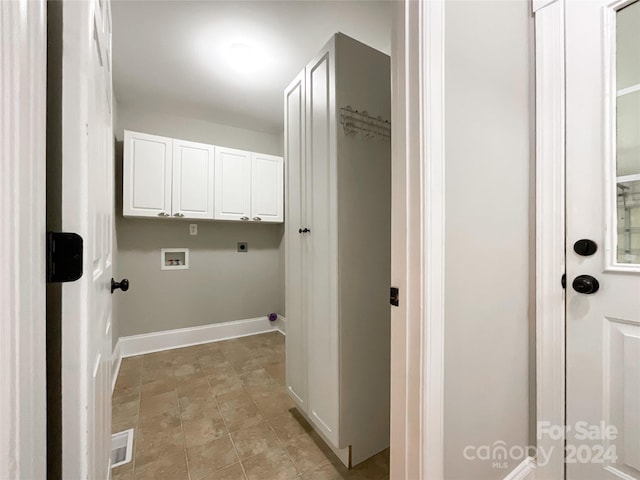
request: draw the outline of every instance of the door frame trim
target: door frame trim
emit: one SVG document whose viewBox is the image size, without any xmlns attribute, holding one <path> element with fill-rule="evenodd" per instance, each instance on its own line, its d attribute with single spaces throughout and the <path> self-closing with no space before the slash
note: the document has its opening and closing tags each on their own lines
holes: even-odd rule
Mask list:
<svg viewBox="0 0 640 480">
<path fill-rule="evenodd" d="M 537 466 L 536 476 L 538 480 L 551 479 L 556 480 L 565 478 L 564 454 L 565 396 L 565 293 L 560 281 L 565 271 L 565 77 L 564 0 L 533 0 L 532 8 L 535 19 L 536 123 L 536 385 L 537 449 L 552 453 L 547 464 Z M 548 435 L 550 426 L 562 427 L 560 435 Z"/>
<path fill-rule="evenodd" d="M 440 0 L 425 2 L 404 1 L 396 4 L 396 18 L 392 49 L 392 120 L 394 132 L 392 139 L 392 183 L 393 213 L 392 284 L 400 288 L 400 305 L 392 309 L 391 463 L 390 478 L 405 479 L 443 480 L 444 476 L 444 323 L 445 199 L 444 192 L 445 132 L 444 87 L 445 2 Z"/>
<path fill-rule="evenodd" d="M 4 106 L 0 112 L 0 128 L 2 132 L 0 172 L 0 306 L 0 441 L 0 478 L 46 478 L 46 308 L 45 255 L 46 86 L 47 36 L 46 4 L 45 0 L 21 0 L 0 3 L 0 88 Z"/>
</svg>

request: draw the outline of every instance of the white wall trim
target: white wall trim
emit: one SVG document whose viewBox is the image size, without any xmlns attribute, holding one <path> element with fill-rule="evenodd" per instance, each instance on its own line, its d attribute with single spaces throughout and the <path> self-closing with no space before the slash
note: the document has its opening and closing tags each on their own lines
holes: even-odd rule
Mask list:
<svg viewBox="0 0 640 480">
<path fill-rule="evenodd" d="M 392 284 L 400 288 L 400 305 L 392 308 L 391 464 L 390 478 L 407 479 L 442 480 L 444 476 L 444 354 L 444 82 L 445 2 L 438 0 L 425 2 L 402 1 L 397 4 L 392 60 L 392 120 L 394 127 L 392 142 L 392 211 Z"/>
<path fill-rule="evenodd" d="M 536 473 L 536 463 L 534 457 L 528 457 L 505 477 L 504 480 L 534 480 Z"/>
<path fill-rule="evenodd" d="M 444 1 L 420 2 L 422 10 L 420 27 L 422 54 L 420 61 L 420 87 L 421 109 L 420 115 L 421 141 L 420 169 L 422 174 L 421 187 L 422 208 L 420 215 L 422 253 L 421 257 L 422 281 L 421 301 L 423 390 L 422 395 L 422 443 L 423 447 L 422 478 L 429 480 L 444 479 L 444 343 L 445 295 L 445 5 Z"/>
<path fill-rule="evenodd" d="M 551 439 L 545 432 L 551 425 L 563 427 L 565 422 L 565 298 L 560 279 L 565 271 L 565 85 L 564 0 L 558 0 L 535 11 L 536 123 L 536 334 L 537 410 L 538 432 L 537 448 L 552 453 L 549 462 L 539 466 L 536 475 L 539 480 L 560 480 L 564 478 L 564 438 Z"/>
<path fill-rule="evenodd" d="M 285 317 L 273 323 L 266 317 L 254 318 L 180 329 L 164 331 L 132 336 L 121 337 L 118 341 L 122 358 L 160 351 L 247 336 L 276 331 L 283 333 L 284 322 L 280 325 L 274 325 Z"/>
<path fill-rule="evenodd" d="M 0 91 L 2 108 L 0 114 L 0 250 L 0 375 L 0 479 L 46 479 L 46 357 L 45 238 L 46 100 L 46 75 L 47 49 L 46 4 L 45 0 L 21 0 L 0 3 Z"/>
<path fill-rule="evenodd" d="M 112 357 L 112 370 L 111 375 L 112 373 L 112 379 L 111 392 L 113 393 L 121 365 L 122 360 L 121 349 L 121 342 L 120 338 L 119 338 L 113 350 Z"/>
</svg>

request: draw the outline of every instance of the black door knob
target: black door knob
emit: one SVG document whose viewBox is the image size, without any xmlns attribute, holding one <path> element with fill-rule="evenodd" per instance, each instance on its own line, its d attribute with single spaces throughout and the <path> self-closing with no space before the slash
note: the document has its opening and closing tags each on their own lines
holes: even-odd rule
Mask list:
<svg viewBox="0 0 640 480">
<path fill-rule="evenodd" d="M 300 228 L 299 231 L 300 234 L 305 233 L 309 233 L 310 231 L 311 230 L 305 227 L 304 229 Z"/>
<path fill-rule="evenodd" d="M 573 280 L 572 286 L 575 291 L 579 293 L 586 294 L 593 294 L 599 290 L 599 283 L 597 279 L 592 276 L 588 275 L 580 275 Z"/>
<path fill-rule="evenodd" d="M 111 291 L 112 295 L 113 293 L 116 289 L 120 289 L 124 292 L 126 292 L 129 288 L 129 281 L 128 279 L 124 279 L 119 282 L 115 282 L 113 278 L 111 280 Z"/>
<path fill-rule="evenodd" d="M 592 240 L 588 239 L 580 239 L 574 243 L 574 250 L 578 255 L 585 256 L 590 256 L 597 252 L 598 247 L 596 243 Z"/>
</svg>

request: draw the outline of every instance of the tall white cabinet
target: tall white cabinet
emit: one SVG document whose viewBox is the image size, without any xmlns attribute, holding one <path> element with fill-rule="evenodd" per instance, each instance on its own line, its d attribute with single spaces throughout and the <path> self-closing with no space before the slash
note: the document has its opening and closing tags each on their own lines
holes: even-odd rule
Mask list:
<svg viewBox="0 0 640 480">
<path fill-rule="evenodd" d="M 345 464 L 357 464 L 389 446 L 390 324 L 389 288 L 390 284 L 390 249 L 391 155 L 389 139 L 370 134 L 347 134 L 340 120 L 341 108 L 364 110 L 386 119 L 390 118 L 390 80 L 389 57 L 342 34 L 336 34 L 285 90 L 285 157 L 287 185 L 286 263 L 287 361 L 287 389 L 299 408 Z"/>
</svg>

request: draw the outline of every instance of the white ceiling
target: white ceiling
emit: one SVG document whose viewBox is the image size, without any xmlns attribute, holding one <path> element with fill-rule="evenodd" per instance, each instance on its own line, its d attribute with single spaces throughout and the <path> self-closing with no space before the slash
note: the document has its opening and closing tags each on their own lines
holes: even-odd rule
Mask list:
<svg viewBox="0 0 640 480">
<path fill-rule="evenodd" d="M 251 1 L 117 0 L 112 3 L 113 17 L 113 67 L 115 95 L 119 103 L 146 110 L 173 114 L 262 131 L 277 132 L 282 130 L 283 112 L 283 90 L 334 33 L 340 31 L 388 54 L 390 50 L 392 1 L 301 1 Z M 241 74 L 229 68 L 226 57 L 229 45 L 241 42 L 260 52 L 261 64 L 258 70 L 249 74 Z"/>
</svg>

